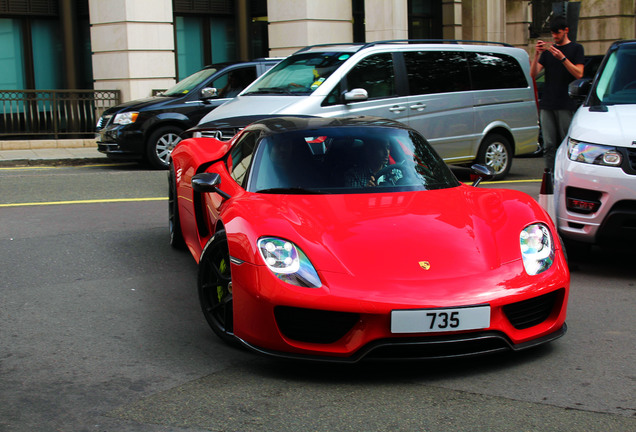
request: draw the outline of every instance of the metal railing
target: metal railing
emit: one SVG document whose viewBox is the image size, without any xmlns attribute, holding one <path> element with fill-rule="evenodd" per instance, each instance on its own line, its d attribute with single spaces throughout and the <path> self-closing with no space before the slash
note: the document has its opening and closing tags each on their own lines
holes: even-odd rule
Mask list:
<svg viewBox="0 0 636 432">
<path fill-rule="evenodd" d="M 0 139 L 13 138 L 21 139 L 30 138 L 49 138 L 54 139 L 67 138 L 94 137 L 96 122 L 105 110 L 120 103 L 121 95 L 120 90 L 0 90 Z"/>
</svg>

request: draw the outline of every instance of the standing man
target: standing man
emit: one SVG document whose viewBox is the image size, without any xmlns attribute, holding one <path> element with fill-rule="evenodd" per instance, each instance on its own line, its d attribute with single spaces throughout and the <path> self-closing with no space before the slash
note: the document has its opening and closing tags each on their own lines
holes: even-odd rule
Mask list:
<svg viewBox="0 0 636 432">
<path fill-rule="evenodd" d="M 541 40 L 537 41 L 535 53 L 531 65 L 531 76 L 535 79 L 541 70 L 545 69 L 545 85 L 539 105 L 540 111 L 540 120 L 544 144 L 545 166 L 553 172 L 556 149 L 566 136 L 572 117 L 578 106 L 568 95 L 568 84 L 574 80 L 582 78 L 584 71 L 584 50 L 581 44 L 570 41 L 568 23 L 564 17 L 559 16 L 552 19 L 550 27 L 553 40 L 553 44 L 548 44 Z"/>
</svg>

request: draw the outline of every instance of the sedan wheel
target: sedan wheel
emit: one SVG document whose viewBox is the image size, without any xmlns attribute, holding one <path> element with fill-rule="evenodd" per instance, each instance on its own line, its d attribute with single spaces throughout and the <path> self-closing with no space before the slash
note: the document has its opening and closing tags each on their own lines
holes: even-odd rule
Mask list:
<svg viewBox="0 0 636 432">
<path fill-rule="evenodd" d="M 205 317 L 212 330 L 222 339 L 227 342 L 234 342 L 233 329 L 233 309 L 232 288 L 229 253 L 225 231 L 219 231 L 208 243 L 203 252 L 199 263 L 198 282 L 198 291 L 200 303 Z"/>
</svg>

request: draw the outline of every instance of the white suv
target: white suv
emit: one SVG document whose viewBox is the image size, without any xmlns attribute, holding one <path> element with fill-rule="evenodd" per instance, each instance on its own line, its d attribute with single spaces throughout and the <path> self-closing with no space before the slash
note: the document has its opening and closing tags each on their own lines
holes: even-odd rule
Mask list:
<svg viewBox="0 0 636 432">
<path fill-rule="evenodd" d="M 563 240 L 597 244 L 617 241 L 625 244 L 630 240 L 636 240 L 636 40 L 615 42 L 609 49 L 594 80 L 587 79 L 577 80 L 570 84 L 569 91 L 571 97 L 584 99 L 584 103 L 577 111 L 572 121 L 568 135 L 558 150 L 555 165 L 555 195 L 556 223 Z"/>
</svg>

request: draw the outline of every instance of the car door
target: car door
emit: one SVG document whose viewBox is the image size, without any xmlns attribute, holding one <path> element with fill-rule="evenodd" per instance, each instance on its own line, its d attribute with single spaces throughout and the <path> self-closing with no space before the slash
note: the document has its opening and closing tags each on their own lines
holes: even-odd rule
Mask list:
<svg viewBox="0 0 636 432">
<path fill-rule="evenodd" d="M 368 56 L 360 60 L 333 89 L 322 104 L 321 115 L 327 117 L 357 116 L 362 115 L 383 117 L 404 122 L 408 121 L 407 97 L 405 90 L 401 89 L 396 79 L 396 69 L 392 53 L 380 53 Z M 342 99 L 343 92 L 361 88 L 367 91 L 368 99 L 359 101 L 349 101 L 346 105 Z"/>
<path fill-rule="evenodd" d="M 467 61 L 463 51 L 441 51 L 420 50 L 403 52 L 409 90 L 408 106 L 408 124 L 421 133 L 447 162 L 473 156 L 476 138 L 474 130 L 474 113 L 469 71 Z"/>
</svg>

